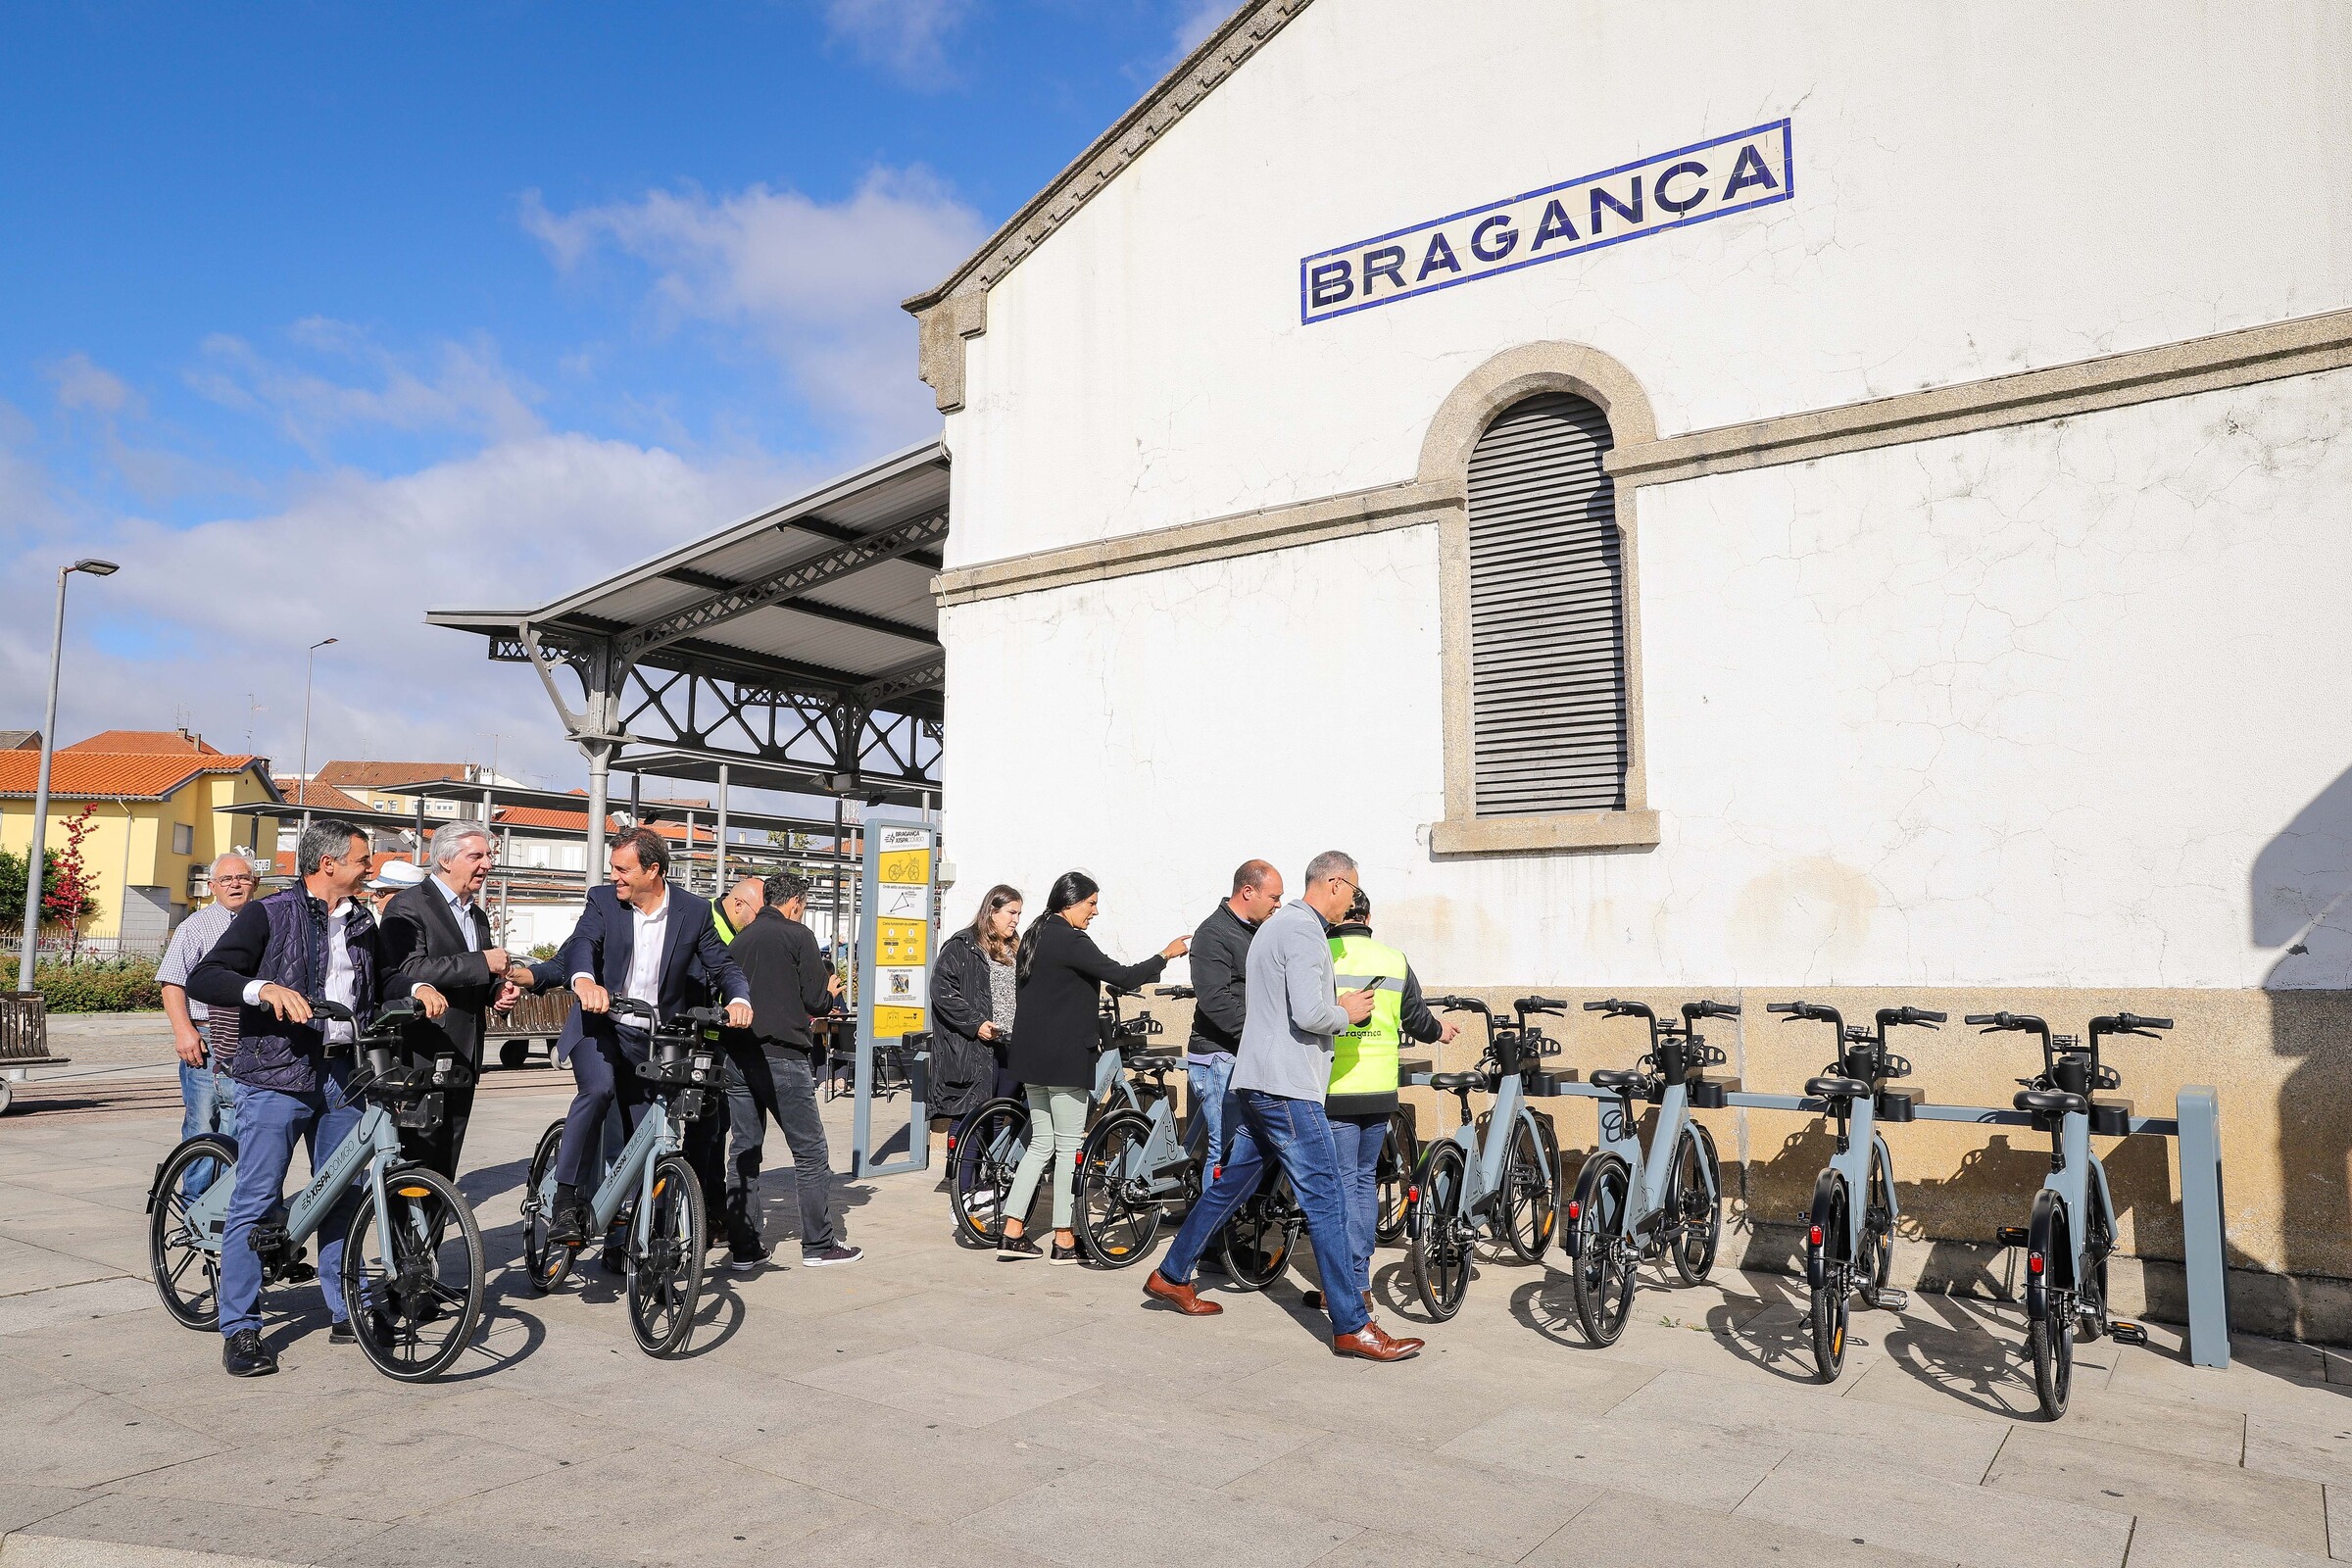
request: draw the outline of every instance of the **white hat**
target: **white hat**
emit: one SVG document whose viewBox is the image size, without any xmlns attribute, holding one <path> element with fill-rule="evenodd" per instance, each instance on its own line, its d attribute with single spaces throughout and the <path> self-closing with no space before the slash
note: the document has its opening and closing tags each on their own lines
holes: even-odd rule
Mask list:
<svg viewBox="0 0 2352 1568">
<path fill-rule="evenodd" d="M 368 885 L 371 890 L 379 892 L 392 891 L 421 885 L 427 877 L 423 867 L 411 860 L 395 859 L 386 862 Z"/>
</svg>

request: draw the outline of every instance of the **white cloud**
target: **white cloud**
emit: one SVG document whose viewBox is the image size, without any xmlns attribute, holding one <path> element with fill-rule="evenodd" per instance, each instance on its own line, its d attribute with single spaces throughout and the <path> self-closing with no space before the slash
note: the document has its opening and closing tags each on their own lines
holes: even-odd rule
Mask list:
<svg viewBox="0 0 2352 1568">
<path fill-rule="evenodd" d="M 1165 69 L 1173 69 L 1235 13 L 1238 0 L 1189 0 L 1180 11 L 1174 31 L 1172 48 Z"/>
<path fill-rule="evenodd" d="M 66 410 L 107 416 L 144 413 L 143 401 L 119 377 L 97 365 L 84 354 L 74 353 L 50 368 L 50 377 L 56 383 L 58 404 Z"/>
<path fill-rule="evenodd" d="M 830 36 L 867 62 L 885 68 L 910 86 L 935 89 L 950 84 L 956 76 L 946 58 L 946 41 L 976 9 L 975 0 L 826 0 L 825 19 Z"/>
<path fill-rule="evenodd" d="M 819 416 L 846 423 L 872 441 L 906 439 L 935 424 L 927 396 L 915 379 L 914 326 L 898 302 L 936 281 L 978 245 L 987 232 L 978 214 L 923 170 L 876 170 L 846 200 L 827 204 L 795 191 L 757 186 L 719 198 L 693 189 L 651 192 L 639 200 L 555 213 L 532 191 L 524 196 L 520 220 L 562 269 L 572 270 L 607 245 L 653 270 L 653 299 L 668 320 L 694 319 L 756 330 Z"/>
<path fill-rule="evenodd" d="M 481 639 L 422 625 L 426 609 L 449 607 L 527 608 L 769 503 L 816 476 L 758 458 L 697 465 L 669 451 L 578 435 L 537 433 L 496 443 L 471 456 L 389 479 L 335 471 L 275 513 L 177 529 L 138 519 L 100 522 L 60 506 L 28 463 L 0 446 L 0 501 L 24 500 L 29 509 L 0 522 L 0 728 L 39 724 L 55 567 L 76 554 L 102 554 L 122 563 L 121 574 L 97 583 L 76 579 L 59 731 L 73 738 L 106 727 L 168 727 L 182 710 L 225 751 L 244 747 L 249 692 L 263 705 L 254 743 L 292 770 L 299 743 L 305 646 L 332 634 L 341 644 L 319 654 L 311 756 L 486 760 L 496 733 L 504 766 L 532 769 L 572 788 L 582 769 L 537 681 L 524 667 L 487 664 Z"/>
<path fill-rule="evenodd" d="M 381 346 L 360 328 L 319 317 L 296 322 L 289 335 L 296 348 L 335 368 L 356 368 L 367 374 L 370 384 L 357 384 L 287 360 L 268 357 L 240 338 L 217 333 L 203 342 L 203 363 L 186 377 L 196 391 L 221 405 L 266 416 L 289 439 L 315 458 L 326 458 L 332 436 L 344 430 L 374 425 L 405 431 L 445 429 L 509 440 L 535 434 L 543 427 L 533 408 L 539 390 L 504 367 L 495 345 L 487 341 L 438 343 L 422 368 Z"/>
</svg>

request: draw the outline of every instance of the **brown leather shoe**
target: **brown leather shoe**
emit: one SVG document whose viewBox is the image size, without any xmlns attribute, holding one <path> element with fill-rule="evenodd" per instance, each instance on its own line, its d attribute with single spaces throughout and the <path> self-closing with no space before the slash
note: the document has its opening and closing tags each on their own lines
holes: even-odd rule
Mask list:
<svg viewBox="0 0 2352 1568">
<path fill-rule="evenodd" d="M 1148 1296 L 1169 1302 L 1185 1315 L 1198 1316 L 1219 1315 L 1224 1309 L 1220 1303 L 1201 1299 L 1194 1284 L 1170 1282 L 1155 1268 L 1147 1279 L 1144 1289 Z"/>
<path fill-rule="evenodd" d="M 1367 1322 L 1366 1327 L 1354 1334 L 1335 1337 L 1332 1347 L 1335 1355 L 1359 1357 L 1382 1362 L 1399 1361 L 1415 1355 L 1424 1346 L 1424 1341 L 1417 1338 L 1398 1338 L 1391 1336 L 1375 1322 Z"/>
</svg>

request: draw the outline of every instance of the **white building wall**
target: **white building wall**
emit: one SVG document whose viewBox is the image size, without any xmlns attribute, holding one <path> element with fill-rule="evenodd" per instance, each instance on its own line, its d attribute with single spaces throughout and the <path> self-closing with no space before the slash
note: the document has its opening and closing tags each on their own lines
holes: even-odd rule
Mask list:
<svg viewBox="0 0 2352 1568">
<path fill-rule="evenodd" d="M 941 618 L 954 673 L 946 788 L 957 862 L 973 888 L 1007 879 L 1038 897 L 1055 872 L 1081 864 L 1105 884 L 1102 936 L 1114 955 L 1141 956 L 1205 914 L 1236 861 L 1264 854 L 1294 879 L 1308 855 L 1336 845 L 1359 856 L 1383 929 L 1435 984 L 2328 986 L 2352 984 L 2351 812 L 2284 831 L 2352 765 L 2352 705 L 2342 701 L 2352 540 L 2352 372 L 2336 372 L 2027 427 L 1642 490 L 1638 525 L 1649 786 L 1666 837 L 1656 851 L 1432 860 L 1427 826 L 1443 812 L 1437 530 L 1433 525 L 950 608 Z"/>
<path fill-rule="evenodd" d="M 1409 478 L 1431 411 L 1471 369 L 1503 347 L 1551 338 L 1593 345 L 1632 368 L 1669 434 L 2145 347 L 2352 305 L 2352 10 L 2328 0 L 2243 5 L 1846 4 L 1637 6 L 1613 0 L 1318 0 L 989 292 L 987 332 L 967 344 L 967 408 L 953 417 L 954 566 Z M 1784 117 L 1793 119 L 1796 200 L 1310 326 L 1298 324 L 1300 256 Z"/>
</svg>

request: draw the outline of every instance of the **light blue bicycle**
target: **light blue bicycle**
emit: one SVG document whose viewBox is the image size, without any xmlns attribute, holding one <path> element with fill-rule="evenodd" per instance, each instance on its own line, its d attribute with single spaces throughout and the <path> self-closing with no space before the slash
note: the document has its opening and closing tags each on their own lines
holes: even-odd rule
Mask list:
<svg viewBox="0 0 2352 1568">
<path fill-rule="evenodd" d="M 610 1008 L 614 1018 L 640 1018 L 650 1037 L 648 1056 L 635 1070 L 654 1090 L 651 1103 L 641 1108 L 635 1132 L 615 1154 L 609 1154 L 590 1203 L 589 1237 L 607 1236 L 619 1224 L 631 1333 L 642 1350 L 657 1357 L 673 1357 L 683 1351 L 693 1327 L 708 1247 L 708 1218 L 701 1184 L 683 1151 L 686 1126 L 724 1104 L 723 1010 L 700 1007 L 661 1023 L 651 1005 L 631 998 L 613 997 Z M 580 1249 L 553 1243 L 558 1156 L 564 1122 L 559 1120 L 545 1131 L 528 1169 L 521 1207 L 525 1266 L 534 1289 L 544 1294 L 561 1283 Z"/>
<path fill-rule="evenodd" d="M 1708 1130 L 1688 1118 L 1690 1109 L 1721 1108 L 1735 1084 L 1704 1077 L 1704 1067 L 1725 1062 L 1725 1054 L 1694 1032 L 1701 1019 L 1738 1017 L 1739 1004 L 1704 1001 L 1684 1004 L 1681 1024 L 1660 1021 L 1646 1004 L 1613 999 L 1585 1004 L 1585 1010 L 1646 1020 L 1652 1045 L 1634 1069 L 1595 1069 L 1587 1080 L 1615 1097 L 1599 1102 L 1600 1146 L 1586 1161 L 1567 1210 L 1570 1295 L 1582 1332 L 1594 1347 L 1614 1344 L 1628 1320 L 1640 1263 L 1665 1253 L 1684 1284 L 1698 1284 L 1710 1272 L 1717 1251 L 1721 1223 L 1721 1186 L 1716 1150 Z M 1634 1100 L 1643 1099 L 1658 1107 L 1646 1153 L 1642 1144 Z"/>
<path fill-rule="evenodd" d="M 264 1284 L 303 1283 L 317 1277 L 303 1250 L 356 1182 L 363 1190 L 342 1252 L 340 1283 L 360 1348 L 376 1369 L 399 1381 L 423 1381 L 444 1372 L 469 1345 L 483 1305 L 484 1263 L 476 1218 L 454 1185 L 434 1170 L 406 1162 L 399 1132 L 434 1129 L 443 1114 L 443 1091 L 470 1083 L 470 1072 L 436 1030 L 419 1036 L 434 1050 L 412 1053 L 407 1046 L 408 1027 L 421 1016 L 403 999 L 380 1007 L 356 1042 L 357 1068 L 345 1087 L 348 1100 L 368 1102 L 359 1126 L 321 1161 L 309 1185 L 285 1207 L 283 1221 L 255 1227 L 250 1242 L 262 1259 Z M 208 1132 L 181 1142 L 159 1166 L 148 1197 L 152 1271 L 164 1305 L 174 1320 L 191 1329 L 219 1329 L 219 1269 L 237 1153 L 233 1141 Z M 314 997 L 311 1015 L 318 1021 L 354 1021 L 348 1007 Z M 190 1197 L 191 1176 L 203 1190 Z"/>
<path fill-rule="evenodd" d="M 1817 1179 L 1806 1234 L 1806 1264 L 1813 1348 L 1821 1382 L 1835 1382 L 1843 1367 L 1851 1297 L 1858 1291 L 1869 1306 L 1897 1311 L 1907 1302 L 1907 1294 L 1888 1286 L 1895 1224 L 1899 1215 L 1890 1155 L 1876 1122 L 1907 1123 L 1915 1119 L 1917 1093 L 1887 1087 L 1888 1080 L 1910 1076 L 1911 1062 L 1887 1050 L 1886 1036 L 1889 1026 L 1934 1026 L 1946 1020 L 1947 1014 L 1909 1006 L 1879 1009 L 1875 1029 L 1844 1025 L 1838 1009 L 1801 1001 L 1767 1004 L 1767 1012 L 1831 1024 L 1838 1057 L 1806 1083 L 1805 1096 L 1822 1101 L 1837 1124 L 1835 1153 Z"/>
<path fill-rule="evenodd" d="M 2002 1012 L 1967 1016 L 1966 1022 L 1991 1032 L 2027 1032 L 2039 1036 L 2043 1072 L 2021 1082 L 2013 1103 L 2052 1137 L 2051 1171 L 2036 1195 L 2029 1226 L 2002 1228 L 1998 1240 L 2027 1250 L 2028 1347 L 2041 1414 L 2052 1421 L 2064 1415 L 2070 1399 L 2074 1341 L 2108 1336 L 2130 1346 L 2146 1344 L 2144 1327 L 2107 1317 L 2108 1260 L 2116 1242 L 2115 1209 L 2103 1164 L 2090 1148 L 2091 1136 L 2122 1137 L 2131 1132 L 2131 1102 L 2093 1098 L 2096 1090 L 2120 1088 L 2120 1074 L 2099 1060 L 2102 1037 L 2126 1035 L 2149 1038 L 2172 1027 L 2172 1020 L 2124 1012 L 2091 1019 L 2086 1049 L 2078 1037 L 2052 1034 L 2042 1018 Z"/>
</svg>

